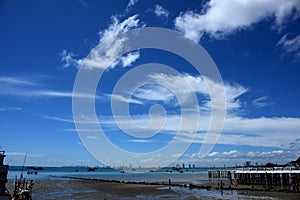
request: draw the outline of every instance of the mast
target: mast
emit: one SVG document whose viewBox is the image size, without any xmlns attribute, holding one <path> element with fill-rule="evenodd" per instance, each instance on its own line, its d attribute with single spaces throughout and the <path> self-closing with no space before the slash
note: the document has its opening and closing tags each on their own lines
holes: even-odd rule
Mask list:
<svg viewBox="0 0 300 200">
<path fill-rule="evenodd" d="M 27 153 L 25 153 L 25 155 L 22 167 L 20 178 L 20 180 L 23 179 L 23 173 L 26 160 L 27 156 Z"/>
</svg>

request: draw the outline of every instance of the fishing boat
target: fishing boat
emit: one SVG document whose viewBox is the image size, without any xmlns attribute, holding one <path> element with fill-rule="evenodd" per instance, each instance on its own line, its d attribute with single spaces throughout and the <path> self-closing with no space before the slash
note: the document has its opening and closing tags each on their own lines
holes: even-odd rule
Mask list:
<svg viewBox="0 0 300 200">
<path fill-rule="evenodd" d="M 22 173 L 21 176 L 19 180 L 16 178 L 15 183 L 15 187 L 12 200 L 32 200 L 32 195 L 33 181 L 31 180 L 27 181 L 24 177 L 23 179 Z"/>
<path fill-rule="evenodd" d="M 32 200 L 32 195 L 33 183 L 34 185 L 33 180 L 26 180 L 23 175 L 24 167 L 26 160 L 27 154 L 25 154 L 24 162 L 23 163 L 22 169 L 19 180 L 16 175 L 15 182 L 15 186 L 13 194 L 12 200 Z"/>
<path fill-rule="evenodd" d="M 10 200 L 12 199 L 10 194 L 6 187 L 5 186 L 7 182 L 8 166 L 9 165 L 4 165 L 4 158 L 6 157 L 5 152 L 6 151 L 0 151 L 0 200 Z"/>
<path fill-rule="evenodd" d="M 15 185 L 13 195 L 11 195 L 6 187 L 8 171 L 9 166 L 8 165 L 4 165 L 5 151 L 0 151 L 0 200 L 32 200 L 32 195 L 33 181 L 31 180 L 26 180 L 23 176 L 23 172 L 24 166 L 26 159 L 26 154 L 24 161 L 21 174 L 19 180 L 16 176 L 15 183 Z"/>
</svg>

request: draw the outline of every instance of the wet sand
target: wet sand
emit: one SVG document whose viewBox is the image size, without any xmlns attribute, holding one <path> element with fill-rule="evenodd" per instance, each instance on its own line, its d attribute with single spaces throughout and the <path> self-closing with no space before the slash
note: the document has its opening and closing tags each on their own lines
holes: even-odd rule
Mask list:
<svg viewBox="0 0 300 200">
<path fill-rule="evenodd" d="M 158 199 L 163 198 L 172 199 L 176 197 L 176 193 L 168 189 L 158 189 L 162 186 L 149 185 L 116 183 L 112 182 L 102 182 L 91 180 L 36 180 L 34 183 L 33 195 L 33 199 L 45 200 L 52 199 L 63 200 L 70 199 L 140 199 Z M 8 188 L 13 191 L 12 183 L 8 183 Z"/>
<path fill-rule="evenodd" d="M 300 199 L 300 193 L 271 192 L 246 190 L 236 191 L 232 194 L 228 191 L 224 190 L 225 194 L 226 195 L 222 196 L 220 190 L 209 190 L 196 188 L 192 189 L 186 188 L 181 184 L 170 187 L 166 185 L 155 183 L 150 184 L 148 183 L 122 183 L 115 181 L 84 180 L 78 179 L 75 180 L 71 179 L 66 179 L 64 180 L 34 180 L 33 199 L 36 200 L 45 200 L 56 199 L 54 200 L 89 199 L 190 199 L 188 200 L 197 199 L 285 199 L 296 200 Z M 13 189 L 13 182 L 9 182 L 7 186 L 12 193 Z"/>
</svg>

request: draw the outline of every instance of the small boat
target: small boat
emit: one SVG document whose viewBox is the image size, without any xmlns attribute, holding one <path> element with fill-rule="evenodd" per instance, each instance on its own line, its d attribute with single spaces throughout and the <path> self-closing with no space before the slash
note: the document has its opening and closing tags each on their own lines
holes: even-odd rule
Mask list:
<svg viewBox="0 0 300 200">
<path fill-rule="evenodd" d="M 121 167 L 117 170 L 121 173 L 125 173 L 125 172 L 124 168 Z"/>
<path fill-rule="evenodd" d="M 86 170 L 89 171 L 95 171 L 99 168 L 97 167 L 90 167 Z"/>
</svg>

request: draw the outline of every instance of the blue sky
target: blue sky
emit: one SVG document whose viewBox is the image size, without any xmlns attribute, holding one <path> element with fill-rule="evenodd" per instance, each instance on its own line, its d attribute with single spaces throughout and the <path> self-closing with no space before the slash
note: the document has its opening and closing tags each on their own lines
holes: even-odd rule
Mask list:
<svg viewBox="0 0 300 200">
<path fill-rule="evenodd" d="M 227 165 L 243 164 L 247 160 L 259 163 L 273 162 L 284 163 L 300 157 L 300 112 L 299 108 L 300 96 L 299 89 L 300 55 L 300 5 L 298 0 L 254 0 L 250 1 L 234 0 L 227 4 L 221 0 L 199 1 L 157 1 L 135 0 L 114 2 L 110 1 L 75 1 L 1 1 L 0 6 L 0 120 L 0 145 L 7 153 L 11 165 L 21 164 L 26 151 L 28 164 L 57 166 L 68 165 L 99 165 L 99 161 L 89 153 L 85 139 L 101 146 L 97 131 L 89 128 L 82 131 L 87 133 L 83 142 L 79 137 L 73 119 L 72 98 L 91 98 L 86 94 L 74 93 L 73 89 L 79 69 L 94 70 L 103 70 L 95 95 L 95 107 L 97 119 L 105 135 L 115 145 L 135 155 L 159 150 L 171 142 L 176 144 L 179 150 L 181 145 L 189 145 L 188 151 L 158 153 L 149 160 L 138 156 L 139 164 L 129 159 L 117 160 L 109 149 L 100 151 L 101 163 L 112 165 L 127 165 L 132 162 L 144 166 L 157 166 L 161 160 L 180 158 L 177 162 L 194 163 L 198 166 Z M 169 52 L 156 49 L 140 49 L 118 57 L 118 48 L 124 44 L 123 40 L 113 40 L 117 35 L 127 33 L 131 28 L 158 27 L 178 31 L 203 47 L 214 61 L 222 77 L 226 94 L 226 115 L 224 126 L 217 143 L 207 156 L 199 158 L 199 152 L 209 124 L 212 110 L 219 105 L 212 102 L 210 94 L 217 95 L 220 85 L 200 74 L 185 60 Z M 162 73 L 160 68 L 153 67 L 151 73 L 141 73 L 134 80 L 138 87 L 134 90 L 127 88 L 115 93 L 114 88 L 125 74 L 146 63 L 157 63 L 169 66 L 181 75 Z M 194 135 L 190 129 L 198 116 L 194 111 L 186 112 L 189 121 L 180 125 L 182 118 L 182 106 L 192 110 L 196 108 L 200 113 L 200 123 Z M 111 102 L 129 105 L 131 119 L 114 113 Z M 132 77 L 119 85 L 127 86 L 134 82 Z M 209 92 L 205 80 L 210 82 L 214 89 Z M 93 116 L 84 120 L 95 125 Z M 193 94 L 196 95 L 196 103 L 191 100 Z M 152 121 L 149 121 L 149 109 L 152 114 Z M 179 124 L 182 130 L 177 135 Z M 139 125 L 141 130 L 132 125 Z M 146 85 L 143 81 L 151 82 Z"/>
</svg>

